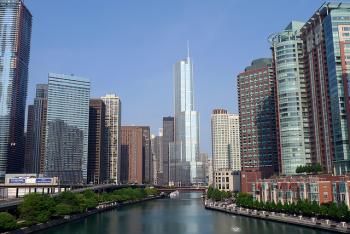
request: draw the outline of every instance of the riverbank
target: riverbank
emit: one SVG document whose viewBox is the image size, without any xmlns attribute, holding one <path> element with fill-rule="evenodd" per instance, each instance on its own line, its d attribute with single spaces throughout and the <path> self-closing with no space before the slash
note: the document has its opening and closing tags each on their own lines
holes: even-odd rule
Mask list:
<svg viewBox="0 0 350 234">
<path fill-rule="evenodd" d="M 159 199 L 163 198 L 163 196 L 159 195 L 155 196 L 149 197 L 142 199 L 133 201 L 117 202 L 108 202 L 99 204 L 96 209 L 90 210 L 84 213 L 80 214 L 67 215 L 63 218 L 51 220 L 45 223 L 38 224 L 28 227 L 26 227 L 19 229 L 13 231 L 5 232 L 5 234 L 26 234 L 33 233 L 54 227 L 79 220 L 95 214 L 122 207 L 135 204 L 152 200 Z"/>
<path fill-rule="evenodd" d="M 308 218 L 300 216 L 293 216 L 281 213 L 270 212 L 264 211 L 260 211 L 249 209 L 242 208 L 231 205 L 228 206 L 220 203 L 210 203 L 207 201 L 205 201 L 205 208 L 211 210 L 218 211 L 230 214 L 265 220 L 270 221 L 289 224 L 301 226 L 306 227 L 338 233 L 350 233 L 350 225 L 344 222 L 340 223 L 333 222 L 329 220 L 319 220 L 315 218 Z"/>
</svg>

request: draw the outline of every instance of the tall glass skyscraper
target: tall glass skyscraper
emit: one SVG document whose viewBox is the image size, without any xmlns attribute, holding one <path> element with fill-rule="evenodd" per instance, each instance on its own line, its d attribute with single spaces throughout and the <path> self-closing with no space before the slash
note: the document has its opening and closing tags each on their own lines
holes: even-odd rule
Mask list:
<svg viewBox="0 0 350 234">
<path fill-rule="evenodd" d="M 0 92 L 0 179 L 6 172 L 11 173 L 22 172 L 24 164 L 24 127 L 28 77 L 28 66 L 29 62 L 32 18 L 31 14 L 21 0 L 0 0 Z"/>
<path fill-rule="evenodd" d="M 85 183 L 87 179 L 88 142 L 89 109 L 90 89 L 90 80 L 70 75 L 63 75 L 50 73 L 48 81 L 48 100 L 47 123 L 47 128 L 45 162 L 45 175 L 51 177 L 59 177 L 61 184 L 74 184 Z"/>
<path fill-rule="evenodd" d="M 203 182 L 203 178 L 198 178 L 197 173 L 198 168 L 197 164 L 199 161 L 199 113 L 195 111 L 194 104 L 193 66 L 188 53 L 187 58 L 176 63 L 173 70 L 174 83 L 175 111 L 175 152 L 177 164 L 176 165 L 181 167 L 180 173 L 174 182 L 175 184 L 182 185 L 188 185 Z"/>
<path fill-rule="evenodd" d="M 301 165 L 305 165 L 311 163 L 310 131 L 309 122 L 309 115 L 307 91 L 307 85 L 304 72 L 303 51 L 303 43 L 300 36 L 301 34 L 300 30 L 305 23 L 293 21 L 280 33 L 275 34 L 270 37 L 270 43 L 271 43 L 276 75 L 277 97 L 278 106 L 277 111 L 280 148 L 279 150 L 281 162 L 282 174 L 290 175 L 296 173 L 296 168 Z"/>
<path fill-rule="evenodd" d="M 319 9 L 319 14 L 323 21 L 323 26 L 327 61 L 328 73 L 329 91 L 331 107 L 333 132 L 334 152 L 334 166 L 336 174 L 344 174 L 350 172 L 350 145 L 349 141 L 350 125 L 350 90 L 349 86 L 350 62 L 350 3 L 326 3 Z"/>
</svg>

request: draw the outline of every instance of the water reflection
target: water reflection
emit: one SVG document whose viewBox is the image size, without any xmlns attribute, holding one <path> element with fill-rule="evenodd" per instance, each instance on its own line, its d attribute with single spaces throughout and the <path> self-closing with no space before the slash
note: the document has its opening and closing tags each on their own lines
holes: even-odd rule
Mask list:
<svg viewBox="0 0 350 234">
<path fill-rule="evenodd" d="M 169 200 L 171 199 L 158 200 L 126 207 L 92 216 L 86 219 L 48 230 L 40 233 L 50 234 L 73 233 L 111 233 L 136 234 L 140 233 L 145 234 L 208 234 L 215 233 L 230 234 L 234 233 L 249 234 L 255 233 L 264 234 L 270 234 L 274 233 L 283 234 L 325 234 L 330 232 L 318 231 L 301 227 L 282 224 L 226 214 L 218 212 L 205 210 L 203 207 L 200 193 L 181 193 L 179 199 Z"/>
</svg>

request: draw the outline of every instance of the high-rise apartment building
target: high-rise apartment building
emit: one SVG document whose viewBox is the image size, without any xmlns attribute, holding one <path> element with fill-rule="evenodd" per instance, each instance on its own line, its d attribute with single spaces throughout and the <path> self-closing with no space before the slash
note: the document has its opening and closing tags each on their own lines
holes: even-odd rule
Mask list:
<svg viewBox="0 0 350 234">
<path fill-rule="evenodd" d="M 310 100 L 309 103 L 310 109 L 311 147 L 312 162 L 322 165 L 324 172 L 331 173 L 333 172 L 333 167 L 334 151 L 332 125 L 332 115 L 330 98 L 327 59 L 326 41 L 323 23 L 326 13 L 326 8 L 323 8 L 323 15 L 318 10 L 314 15 L 303 27 L 301 30 L 301 37 L 303 41 L 304 51 L 305 75 L 308 82 Z M 335 126 L 342 120 L 335 118 Z M 336 66 L 334 62 L 332 66 Z M 347 21 L 350 25 L 350 20 Z"/>
<path fill-rule="evenodd" d="M 121 141 L 121 101 L 119 97 L 114 94 L 108 94 L 100 99 L 104 101 L 106 108 L 106 114 L 105 118 L 106 124 L 108 150 L 109 170 L 109 179 L 116 183 L 120 183 L 121 157 L 120 159 L 121 149 L 120 143 Z"/>
<path fill-rule="evenodd" d="M 175 113 L 175 144 L 176 166 L 180 166 L 181 170 L 180 169 L 179 181 L 175 181 L 180 185 L 188 185 L 202 182 L 203 178 L 198 178 L 197 173 L 197 165 L 199 158 L 199 115 L 194 106 L 194 92 L 193 69 L 192 62 L 188 54 L 187 58 L 176 63 L 173 70 L 174 83 Z"/>
<path fill-rule="evenodd" d="M 44 173 L 45 157 L 45 141 L 46 131 L 47 109 L 48 84 L 38 84 L 36 87 L 36 95 L 34 99 L 34 104 L 28 106 L 27 129 L 26 139 L 25 168 L 25 172 L 29 173 L 33 173 L 40 174 Z"/>
<path fill-rule="evenodd" d="M 24 128 L 27 92 L 29 59 L 30 53 L 30 48 L 32 21 L 32 16 L 21 0 L 0 0 L 0 91 L 0 180 L 4 179 L 5 173 L 17 173 L 23 171 L 24 163 L 25 140 L 24 139 Z"/>
<path fill-rule="evenodd" d="M 122 183 L 136 183 L 138 184 L 149 183 L 149 178 L 146 177 L 147 173 L 144 171 L 146 170 L 147 158 L 151 156 L 146 154 L 150 152 L 150 134 L 149 127 L 139 126 L 121 126 L 121 159 L 122 171 L 121 178 L 123 179 Z"/>
<path fill-rule="evenodd" d="M 162 132 L 161 130 L 158 136 L 152 135 L 151 136 L 151 147 L 152 151 L 153 171 L 153 184 L 157 185 L 161 185 L 163 180 L 163 166 L 162 141 L 163 139 Z"/>
<path fill-rule="evenodd" d="M 170 152 L 171 154 L 170 147 L 170 143 L 172 143 L 173 145 L 174 139 L 174 117 L 163 117 L 163 131 L 162 144 L 163 170 L 162 183 L 163 185 L 167 185 L 169 184 L 170 164 Z M 173 159 L 173 165 L 175 168 L 175 156 Z"/>
<path fill-rule="evenodd" d="M 88 157 L 88 183 L 98 184 L 108 182 L 108 165 L 107 142 L 107 136 L 105 126 L 105 112 L 106 110 L 104 102 L 100 99 L 90 99 L 89 122 L 89 134 Z"/>
<path fill-rule="evenodd" d="M 34 127 L 33 129 L 34 121 L 34 105 L 30 105 L 28 106 L 27 123 L 26 130 L 25 145 L 25 149 L 24 168 L 24 172 L 27 173 L 31 173 L 32 168 L 33 148 L 33 133 Z"/>
<path fill-rule="evenodd" d="M 61 184 L 77 184 L 86 183 L 87 179 L 88 142 L 89 109 L 90 89 L 90 80 L 72 75 L 63 75 L 50 73 L 48 81 L 48 96 L 47 127 L 45 162 L 45 175 L 51 177 L 59 177 Z"/>
<path fill-rule="evenodd" d="M 350 145 L 349 141 L 350 123 L 350 104 L 349 77 L 350 69 L 349 65 L 350 51 L 350 3 L 335 3 L 325 2 L 308 21 L 302 29 L 302 37 L 304 42 L 305 60 L 307 67 L 307 77 L 309 81 L 311 100 L 313 129 L 315 138 L 313 144 L 316 148 L 314 150 L 315 158 L 317 162 L 321 163 L 327 172 L 331 172 L 332 168 L 336 174 L 344 174 L 350 171 Z"/>
<path fill-rule="evenodd" d="M 277 136 L 276 127 L 276 112 L 275 108 L 276 98 L 276 92 L 273 66 L 272 65 L 272 59 L 268 58 L 261 58 L 253 61 L 250 66 L 246 67 L 244 72 L 240 73 L 237 78 L 239 112 L 241 156 L 242 178 L 242 182 L 248 182 L 241 185 L 244 192 L 248 191 L 250 187 L 249 183 L 253 182 L 258 178 L 266 178 L 279 171 L 278 164 Z"/>
<path fill-rule="evenodd" d="M 277 115 L 279 138 L 279 149 L 281 168 L 282 174 L 290 175 L 296 173 L 296 168 L 301 165 L 311 164 L 311 143 L 310 114 L 307 81 L 305 75 L 305 68 L 303 50 L 303 43 L 300 30 L 305 23 L 293 21 L 281 32 L 270 36 L 269 40 L 271 44 L 276 78 L 277 102 Z"/>
<path fill-rule="evenodd" d="M 240 148 L 239 125 L 239 116 L 232 114 L 228 114 L 227 110 L 223 109 L 214 109 L 211 118 L 212 145 L 212 151 L 213 167 L 214 171 L 221 169 L 229 169 L 237 171 L 241 171 L 240 154 Z"/>
<path fill-rule="evenodd" d="M 32 152 L 33 150 L 32 157 L 33 155 L 32 162 L 32 168 L 31 172 L 34 173 L 40 174 L 44 173 L 45 161 L 45 142 L 46 134 L 47 112 L 48 90 L 48 84 L 38 84 L 36 87 L 36 96 L 34 100 L 34 113 L 33 136 L 33 145 Z"/>
<path fill-rule="evenodd" d="M 153 184 L 153 164 L 151 148 L 151 138 L 150 127 L 146 126 L 141 126 L 143 137 L 143 183 L 146 184 Z"/>
</svg>

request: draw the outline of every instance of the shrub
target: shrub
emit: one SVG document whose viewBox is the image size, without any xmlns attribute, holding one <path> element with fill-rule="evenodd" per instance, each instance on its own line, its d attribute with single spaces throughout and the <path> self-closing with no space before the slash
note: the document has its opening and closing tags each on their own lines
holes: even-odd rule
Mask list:
<svg viewBox="0 0 350 234">
<path fill-rule="evenodd" d="M 15 217 L 10 214 L 6 212 L 0 212 L 0 232 L 3 232 L 12 230 L 17 228 L 18 226 Z"/>
<path fill-rule="evenodd" d="M 54 213 L 56 204 L 53 198 L 50 197 L 46 195 L 36 194 L 37 193 L 33 193 L 25 196 L 23 202 L 20 206 L 19 209 L 21 218 L 30 223 L 42 223 L 48 221 Z"/>
</svg>

